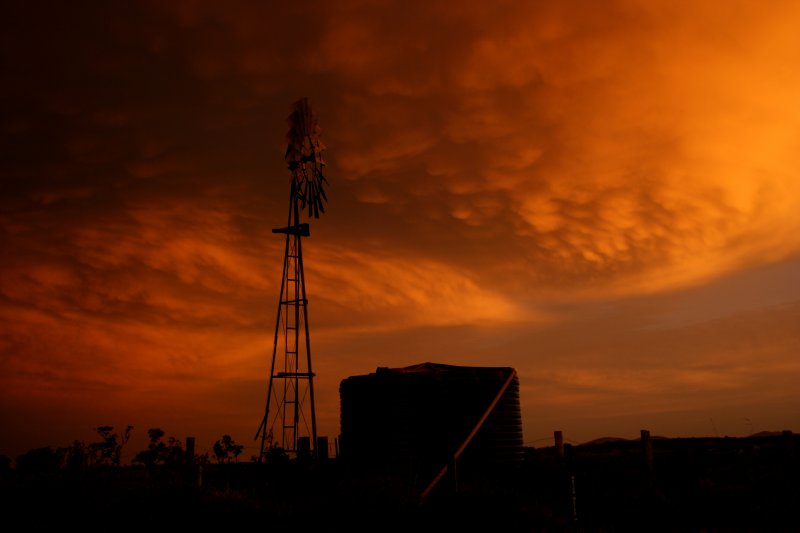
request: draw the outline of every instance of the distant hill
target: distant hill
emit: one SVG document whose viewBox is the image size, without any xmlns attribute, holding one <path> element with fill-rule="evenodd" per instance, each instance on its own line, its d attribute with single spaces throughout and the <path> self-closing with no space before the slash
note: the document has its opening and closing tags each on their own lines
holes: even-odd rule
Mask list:
<svg viewBox="0 0 800 533">
<path fill-rule="evenodd" d="M 612 442 L 619 442 L 631 440 L 617 437 L 601 437 L 581 444 L 582 446 L 604 444 Z"/>
<path fill-rule="evenodd" d="M 581 444 L 579 445 L 584 446 L 601 445 L 611 443 L 628 442 L 639 441 L 639 438 L 632 439 L 628 439 L 616 437 L 602 437 Z M 668 437 L 658 436 L 651 436 L 651 440 L 665 440 L 669 439 Z"/>
<path fill-rule="evenodd" d="M 749 436 L 748 438 L 771 437 L 777 437 L 782 435 L 782 431 L 763 431 L 756 433 Z"/>
<path fill-rule="evenodd" d="M 578 446 L 587 446 L 606 445 L 611 443 L 638 442 L 639 438 L 628 439 L 619 437 L 605 436 L 578 444 Z M 682 440 L 691 439 L 710 440 L 721 439 L 724 437 L 677 437 L 677 438 L 653 435 L 650 440 Z M 763 431 L 744 437 L 738 438 L 773 438 L 782 436 L 782 431 Z"/>
</svg>

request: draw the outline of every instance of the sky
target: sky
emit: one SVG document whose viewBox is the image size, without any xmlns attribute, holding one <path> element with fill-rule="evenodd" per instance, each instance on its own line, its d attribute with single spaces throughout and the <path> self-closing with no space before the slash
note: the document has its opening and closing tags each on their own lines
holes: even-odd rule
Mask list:
<svg viewBox="0 0 800 533">
<path fill-rule="evenodd" d="M 263 414 L 285 242 L 270 230 L 285 224 L 290 177 L 283 158 L 291 103 L 306 96 L 317 113 L 326 150 L 329 205 L 304 243 L 319 435 L 339 435 L 339 383 L 348 376 L 421 363 L 514 367 L 519 373 L 525 444 L 545 447 L 558 429 L 570 443 L 606 436 L 635 438 L 643 428 L 664 436 L 742 436 L 761 431 L 800 430 L 800 105 L 800 3 L 785 1 L 520 1 L 142 2 L 8 2 L 0 25 L 0 320 L 0 453 L 13 457 L 31 448 L 97 440 L 93 427 L 135 425 L 129 455 L 145 446 L 147 428 L 158 427 L 180 439 L 194 435 L 201 453 L 226 433 L 255 453 L 254 435 Z"/>
</svg>

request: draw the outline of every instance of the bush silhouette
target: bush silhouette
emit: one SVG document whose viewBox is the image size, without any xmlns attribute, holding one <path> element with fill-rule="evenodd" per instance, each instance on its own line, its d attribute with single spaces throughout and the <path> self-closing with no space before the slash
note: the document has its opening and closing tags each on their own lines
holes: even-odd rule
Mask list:
<svg viewBox="0 0 800 533">
<path fill-rule="evenodd" d="M 233 440 L 230 435 L 223 435 L 222 439 L 215 442 L 213 448 L 215 457 L 220 464 L 234 462 L 238 462 L 238 457 L 242 452 L 245 446 L 236 444 Z"/>
</svg>

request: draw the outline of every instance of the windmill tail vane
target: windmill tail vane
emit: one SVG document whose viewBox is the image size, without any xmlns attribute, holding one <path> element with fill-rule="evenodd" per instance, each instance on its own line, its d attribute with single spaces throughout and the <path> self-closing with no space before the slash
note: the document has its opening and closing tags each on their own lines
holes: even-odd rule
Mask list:
<svg viewBox="0 0 800 533">
<path fill-rule="evenodd" d="M 327 200 L 325 186 L 328 182 L 324 176 L 323 170 L 325 163 L 323 156 L 323 152 L 326 148 L 321 139 L 321 129 L 318 124 L 316 114 L 312 111 L 307 98 L 303 98 L 294 103 L 292 113 L 288 116 L 289 130 L 286 137 L 287 147 L 285 158 L 292 175 L 292 183 L 294 194 L 299 202 L 302 209 L 308 209 L 309 217 L 319 218 L 319 214 L 325 212 L 324 205 Z"/>
</svg>

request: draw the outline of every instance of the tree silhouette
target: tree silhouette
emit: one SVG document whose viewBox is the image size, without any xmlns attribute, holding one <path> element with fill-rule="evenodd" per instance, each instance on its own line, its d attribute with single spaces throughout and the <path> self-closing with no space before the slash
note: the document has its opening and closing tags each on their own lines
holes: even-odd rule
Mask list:
<svg viewBox="0 0 800 533">
<path fill-rule="evenodd" d="M 42 475 L 58 473 L 64 461 L 64 449 L 56 449 L 49 446 L 40 448 L 32 449 L 25 453 L 17 457 L 17 471 L 22 473 Z"/>
<path fill-rule="evenodd" d="M 242 453 L 244 446 L 236 444 L 233 440 L 230 435 L 223 435 L 222 439 L 215 442 L 213 446 L 213 451 L 218 463 L 222 464 L 223 463 L 238 462 L 238 456 Z"/>
<path fill-rule="evenodd" d="M 123 446 L 128 442 L 133 426 L 128 425 L 121 437 L 117 433 L 112 433 L 114 427 L 110 426 L 102 426 L 95 428 L 102 439 L 100 442 L 91 443 L 88 447 L 88 454 L 91 462 L 95 464 L 119 466 L 121 461 L 121 454 Z"/>
<path fill-rule="evenodd" d="M 166 433 L 159 428 L 152 428 L 148 430 L 148 436 L 150 440 L 148 448 L 137 453 L 133 460 L 134 463 L 139 463 L 151 467 L 157 465 L 175 465 L 183 462 L 183 450 L 181 441 L 170 436 L 167 442 L 161 441 Z"/>
</svg>

